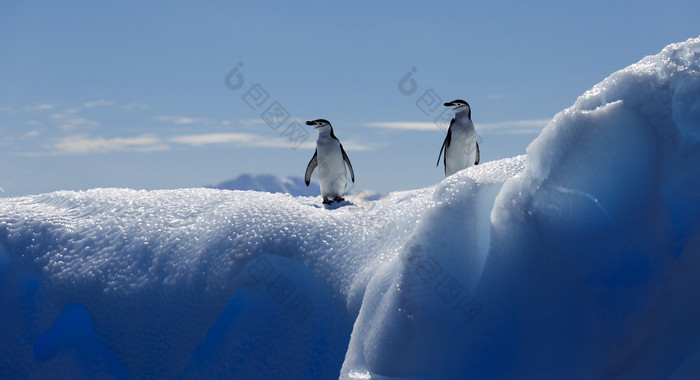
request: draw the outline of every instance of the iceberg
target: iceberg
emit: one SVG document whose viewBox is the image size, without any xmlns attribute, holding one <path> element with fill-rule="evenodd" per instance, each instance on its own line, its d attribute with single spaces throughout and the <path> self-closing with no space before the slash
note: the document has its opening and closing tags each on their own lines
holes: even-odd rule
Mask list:
<svg viewBox="0 0 700 380">
<path fill-rule="evenodd" d="M 692 378 L 700 376 L 700 308 L 695 299 L 700 289 L 700 143 L 700 37 L 672 45 L 606 78 L 553 118 L 524 155 L 469 167 L 429 188 L 391 193 L 382 199 L 357 205 L 347 202 L 328 209 L 315 197 L 263 192 L 196 189 L 141 191 L 126 189 L 89 189 L 0 199 L 0 378 L 103 378 L 107 379 L 230 378 L 454 379 L 469 378 Z"/>
</svg>

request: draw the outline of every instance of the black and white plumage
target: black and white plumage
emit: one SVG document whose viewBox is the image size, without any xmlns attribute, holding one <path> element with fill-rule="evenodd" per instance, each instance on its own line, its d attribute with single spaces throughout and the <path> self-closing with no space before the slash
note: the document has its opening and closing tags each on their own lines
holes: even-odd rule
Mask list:
<svg viewBox="0 0 700 380">
<path fill-rule="evenodd" d="M 319 182 L 324 204 L 329 204 L 335 201 L 344 201 L 343 197 L 347 181 L 346 163 L 349 170 L 352 182 L 354 183 L 354 172 L 349 159 L 341 143 L 334 134 L 331 123 L 324 119 L 311 120 L 305 123 L 317 130 L 319 134 L 316 150 L 311 160 L 307 166 L 305 174 L 305 182 L 308 187 L 313 172 L 318 166 L 318 172 Z"/>
<path fill-rule="evenodd" d="M 451 109 L 456 113 L 452 119 L 438 157 L 437 166 L 444 151 L 444 159 L 445 175 L 449 176 L 463 169 L 479 163 L 480 159 L 480 153 L 478 144 L 476 138 L 475 128 L 471 119 L 471 109 L 468 103 L 460 99 L 443 104 Z"/>
</svg>

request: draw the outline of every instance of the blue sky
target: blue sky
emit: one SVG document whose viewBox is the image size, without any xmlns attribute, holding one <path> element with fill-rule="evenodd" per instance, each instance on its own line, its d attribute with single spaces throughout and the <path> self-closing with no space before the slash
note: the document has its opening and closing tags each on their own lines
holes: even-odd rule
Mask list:
<svg viewBox="0 0 700 380">
<path fill-rule="evenodd" d="M 572 104 L 576 97 L 613 72 L 661 50 L 666 45 L 700 35 L 699 1 L 529 2 L 303 2 L 166 2 L 130 3 L 21 1 L 0 3 L 0 186 L 8 196 L 105 187 L 148 189 L 195 187 L 217 183 L 244 173 L 269 173 L 281 176 L 301 176 L 313 152 L 315 132 L 302 125 L 306 119 L 329 118 L 354 165 L 357 189 L 372 189 L 384 192 L 430 186 L 445 176 L 435 165 L 444 134 L 434 121 L 442 115 L 439 103 L 462 97 L 471 104 L 484 162 L 521 154 L 551 116 Z M 224 79 L 235 68 L 228 85 Z"/>
</svg>

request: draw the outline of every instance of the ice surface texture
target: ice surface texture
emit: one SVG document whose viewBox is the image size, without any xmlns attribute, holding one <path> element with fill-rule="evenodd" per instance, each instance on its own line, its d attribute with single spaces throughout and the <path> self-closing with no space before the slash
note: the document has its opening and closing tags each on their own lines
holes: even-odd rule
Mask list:
<svg viewBox="0 0 700 380">
<path fill-rule="evenodd" d="M 256 192 L 197 189 L 146 192 L 123 189 L 100 189 L 0 199 L 0 378 L 262 378 L 429 379 L 472 378 L 694 378 L 700 375 L 700 233 L 700 45 L 700 38 L 673 45 L 611 76 L 580 97 L 572 107 L 556 115 L 523 156 L 483 164 L 462 171 L 431 188 L 396 193 L 361 207 L 348 202 L 331 208 L 322 207 L 318 198 Z"/>
</svg>

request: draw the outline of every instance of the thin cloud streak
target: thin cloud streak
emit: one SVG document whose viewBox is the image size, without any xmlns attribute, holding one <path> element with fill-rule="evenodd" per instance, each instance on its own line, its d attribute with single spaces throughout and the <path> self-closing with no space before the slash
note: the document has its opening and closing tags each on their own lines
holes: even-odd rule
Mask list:
<svg viewBox="0 0 700 380">
<path fill-rule="evenodd" d="M 181 124 L 179 125 L 185 124 L 206 123 L 207 121 L 206 119 L 183 116 L 157 116 L 152 119 L 156 121 L 167 122 L 171 122 L 175 124 Z"/>
<path fill-rule="evenodd" d="M 184 144 L 197 147 L 213 144 L 233 144 L 248 147 L 277 148 L 291 148 L 295 143 L 284 138 L 278 137 L 269 137 L 260 135 L 245 133 L 209 133 L 207 134 L 200 134 L 178 135 L 170 137 L 168 141 L 174 143 Z M 304 142 L 297 148 L 306 149 L 310 148 L 310 142 Z"/>
<path fill-rule="evenodd" d="M 316 148 L 316 140 L 310 138 L 297 146 L 296 142 L 290 140 L 282 137 L 272 137 L 261 135 L 246 133 L 210 133 L 208 134 L 198 134 L 178 135 L 170 137 L 168 141 L 172 143 L 184 144 L 196 147 L 201 147 L 212 144 L 234 144 L 240 146 L 254 148 L 291 148 L 307 150 Z M 346 150 L 353 151 L 365 151 L 374 150 L 375 146 L 366 144 L 353 140 L 344 140 L 343 145 Z"/>
<path fill-rule="evenodd" d="M 59 139 L 53 146 L 54 150 L 51 154 L 82 154 L 105 153 L 125 150 L 146 152 L 167 150 L 171 148 L 155 135 L 143 135 L 135 137 L 124 138 L 120 137 L 114 138 L 92 137 L 81 135 L 76 135 Z"/>
<path fill-rule="evenodd" d="M 506 133 L 510 134 L 537 133 L 552 119 L 534 119 L 532 120 L 519 120 L 489 123 L 478 123 L 474 125 L 477 131 L 483 132 Z M 396 121 L 388 122 L 372 122 L 364 123 L 365 126 L 370 127 L 388 129 L 426 131 L 440 130 L 435 122 L 418 122 Z"/>
<path fill-rule="evenodd" d="M 24 107 L 25 111 L 30 111 L 28 112 L 35 111 L 43 111 L 50 110 L 55 108 L 55 105 L 51 104 L 36 104 L 38 105 Z"/>
</svg>

